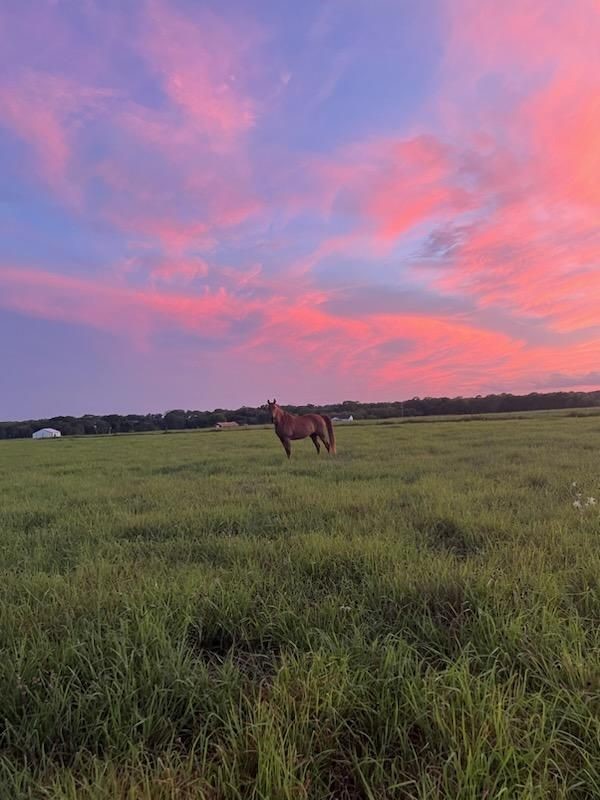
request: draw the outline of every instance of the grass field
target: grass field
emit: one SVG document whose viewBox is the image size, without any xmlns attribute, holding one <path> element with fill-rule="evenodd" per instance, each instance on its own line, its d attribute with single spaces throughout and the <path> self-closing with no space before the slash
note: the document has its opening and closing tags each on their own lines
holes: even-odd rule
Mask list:
<svg viewBox="0 0 600 800">
<path fill-rule="evenodd" d="M 310 441 L 296 443 L 290 464 L 271 430 L 249 430 L 0 443 L 2 600 L 0 610 L 0 798 L 262 798 L 266 800 L 434 798 L 599 798 L 600 788 L 600 417 L 542 414 L 516 420 L 339 426 L 337 458 L 317 457 Z M 574 508 L 575 480 L 581 488 L 583 509 Z"/>
</svg>

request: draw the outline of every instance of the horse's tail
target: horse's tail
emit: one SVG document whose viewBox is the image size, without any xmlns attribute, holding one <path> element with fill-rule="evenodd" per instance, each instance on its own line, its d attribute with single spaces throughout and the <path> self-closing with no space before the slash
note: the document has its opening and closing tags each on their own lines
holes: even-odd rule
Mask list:
<svg viewBox="0 0 600 800">
<path fill-rule="evenodd" d="M 335 455 L 336 451 L 335 436 L 333 425 L 331 420 L 329 416 L 323 415 L 323 418 L 325 422 L 327 429 L 330 448 L 330 453 Z"/>
</svg>

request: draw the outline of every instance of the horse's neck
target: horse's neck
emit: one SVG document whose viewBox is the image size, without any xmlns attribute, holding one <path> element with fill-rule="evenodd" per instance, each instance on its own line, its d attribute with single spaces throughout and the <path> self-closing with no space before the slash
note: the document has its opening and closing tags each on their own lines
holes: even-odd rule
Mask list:
<svg viewBox="0 0 600 800">
<path fill-rule="evenodd" d="M 284 426 L 286 422 L 294 418 L 295 415 L 282 409 L 280 414 L 278 416 L 275 423 L 276 427 Z"/>
</svg>

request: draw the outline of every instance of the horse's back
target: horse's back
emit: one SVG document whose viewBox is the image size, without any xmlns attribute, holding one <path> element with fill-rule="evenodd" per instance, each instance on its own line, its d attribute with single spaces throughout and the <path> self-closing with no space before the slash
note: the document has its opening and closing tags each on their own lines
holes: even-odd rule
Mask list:
<svg viewBox="0 0 600 800">
<path fill-rule="evenodd" d="M 321 426 L 324 422 L 324 419 L 322 415 L 312 413 L 310 414 L 300 415 L 299 419 L 310 420 L 313 424 Z"/>
<path fill-rule="evenodd" d="M 325 428 L 325 422 L 322 416 L 315 414 L 305 414 L 293 417 L 293 422 L 289 427 L 289 439 L 296 439 L 304 438 L 314 433 L 318 433 L 322 434 Z"/>
</svg>

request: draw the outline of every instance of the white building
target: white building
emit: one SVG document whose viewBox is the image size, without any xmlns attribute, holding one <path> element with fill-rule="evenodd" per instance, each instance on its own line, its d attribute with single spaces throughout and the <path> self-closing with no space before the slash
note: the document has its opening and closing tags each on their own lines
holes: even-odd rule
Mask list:
<svg viewBox="0 0 600 800">
<path fill-rule="evenodd" d="M 35 439 L 41 439 L 54 438 L 61 437 L 61 432 L 55 429 L 51 428 L 43 428 L 33 433 L 32 438 Z"/>
<path fill-rule="evenodd" d="M 333 422 L 337 422 L 348 423 L 353 422 L 353 417 L 354 416 L 350 415 L 346 418 L 336 417 L 331 418 Z"/>
</svg>

